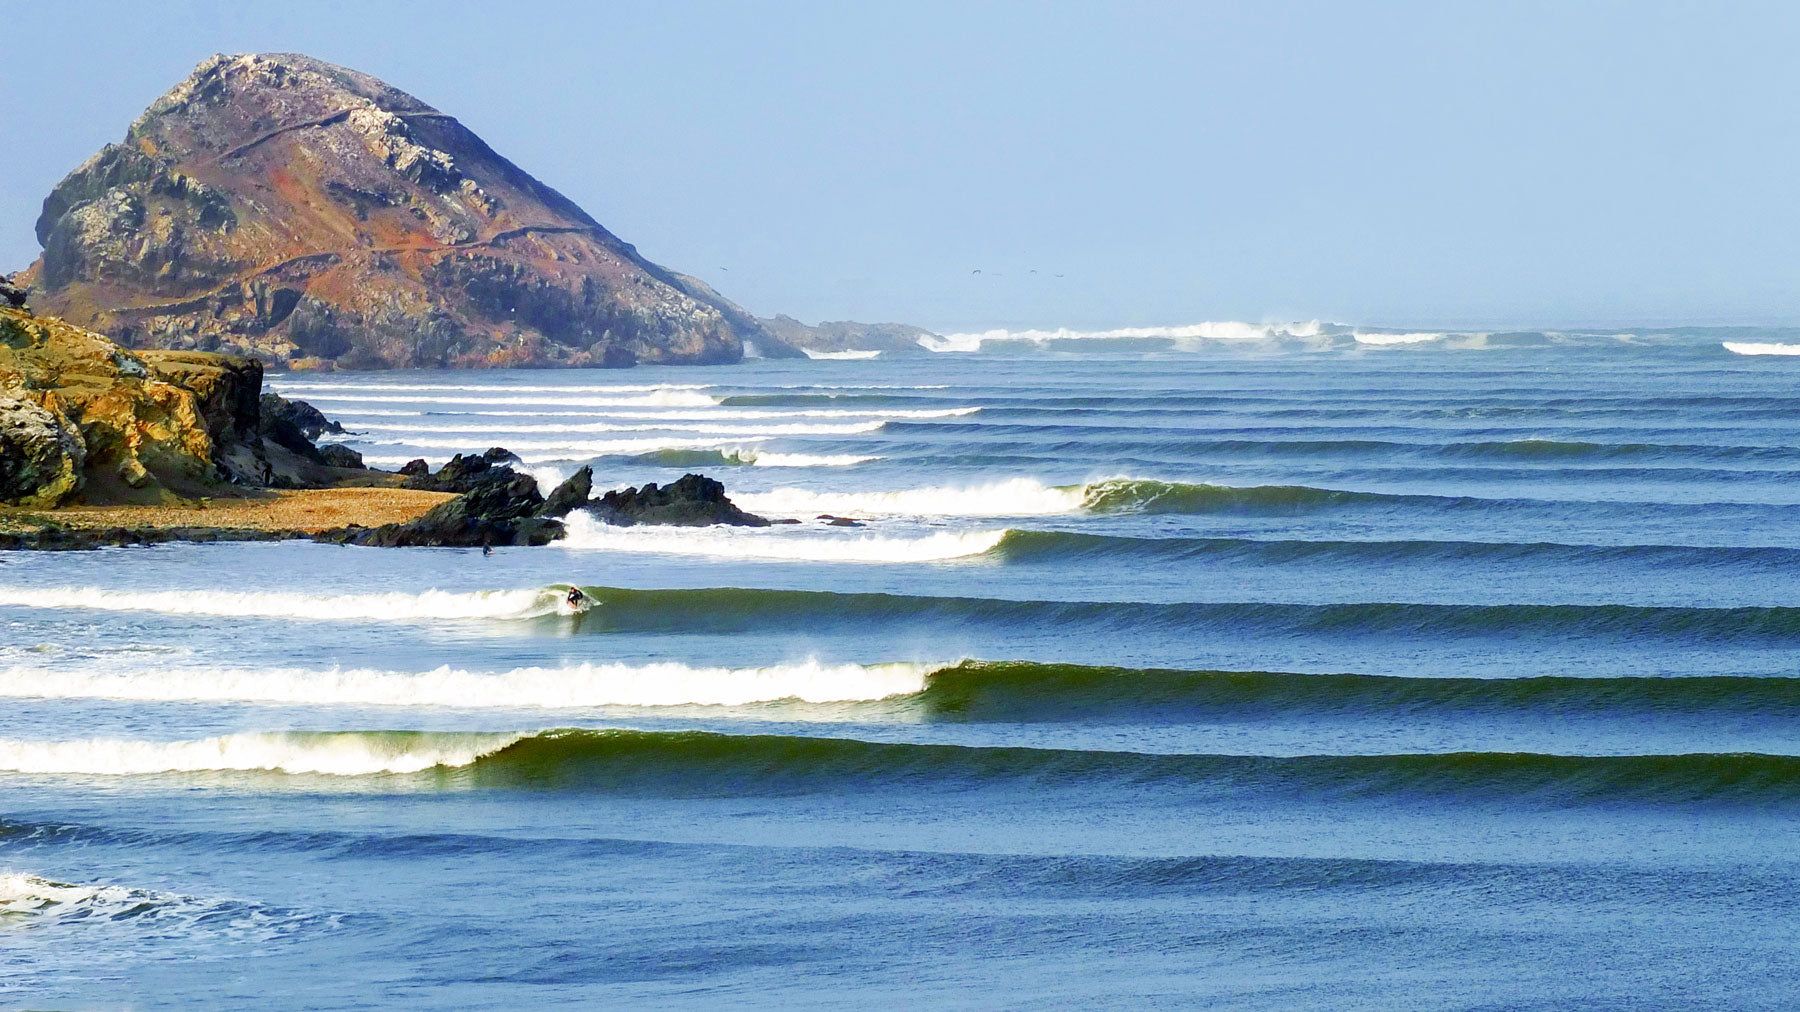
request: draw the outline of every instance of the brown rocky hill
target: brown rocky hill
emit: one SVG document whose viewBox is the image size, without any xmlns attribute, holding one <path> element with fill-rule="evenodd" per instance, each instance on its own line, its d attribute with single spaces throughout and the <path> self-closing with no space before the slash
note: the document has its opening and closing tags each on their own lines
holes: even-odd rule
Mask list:
<svg viewBox="0 0 1800 1012">
<path fill-rule="evenodd" d="M 54 188 L 36 225 L 42 257 L 23 276 L 38 311 L 113 337 L 131 348 L 223 350 L 295 367 L 563 366 L 733 362 L 749 341 L 765 354 L 792 353 L 752 317 L 698 282 L 652 264 L 563 196 L 501 157 L 455 119 L 372 77 L 299 54 L 211 57 L 134 122 L 122 143 L 109 145 Z"/>
</svg>

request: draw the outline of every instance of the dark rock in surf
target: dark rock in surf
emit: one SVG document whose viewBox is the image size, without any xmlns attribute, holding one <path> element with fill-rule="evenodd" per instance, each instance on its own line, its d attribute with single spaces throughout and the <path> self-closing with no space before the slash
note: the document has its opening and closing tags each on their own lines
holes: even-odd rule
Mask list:
<svg viewBox="0 0 1800 1012">
<path fill-rule="evenodd" d="M 509 467 L 495 465 L 497 460 L 518 459 L 508 451 L 496 447 L 481 455 L 456 454 L 434 474 L 425 471 L 422 461 L 409 464 L 400 472 L 409 475 L 403 487 L 415 489 L 462 494 L 470 492 L 487 483 L 498 480 L 508 480 L 518 474 Z"/>
<path fill-rule="evenodd" d="M 299 432 L 306 440 L 315 441 L 325 434 L 345 434 L 345 429 L 338 423 L 331 420 L 315 407 L 304 401 L 287 399 L 276 393 L 264 393 L 260 399 L 261 424 L 266 427 L 282 426 Z"/>
<path fill-rule="evenodd" d="M 430 469 L 427 461 L 421 458 L 415 458 L 401 467 L 397 473 L 402 476 L 410 478 L 430 475 Z"/>
<path fill-rule="evenodd" d="M 404 524 L 390 524 L 371 529 L 349 528 L 325 532 L 315 537 L 317 541 L 378 547 L 473 547 L 485 545 L 543 545 L 562 536 L 565 527 L 559 521 L 536 515 L 545 503 L 533 478 L 505 468 L 483 468 L 479 473 L 487 476 L 459 497 L 441 503 L 417 519 Z M 458 459 L 483 461 L 480 457 Z"/>
<path fill-rule="evenodd" d="M 362 456 L 360 453 L 343 444 L 327 444 L 317 448 L 324 463 L 328 466 L 346 469 L 361 470 L 367 469 Z"/>
<path fill-rule="evenodd" d="M 662 488 L 652 482 L 642 487 L 607 492 L 588 512 L 606 523 L 621 526 L 648 525 L 699 526 L 722 525 L 761 527 L 771 525 L 769 520 L 744 511 L 728 500 L 722 483 L 697 474 L 688 474 Z"/>
<path fill-rule="evenodd" d="M 819 515 L 816 519 L 826 522 L 826 526 L 843 527 L 861 527 L 865 525 L 861 522 L 850 518 L 830 515 Z"/>
<path fill-rule="evenodd" d="M 584 466 L 553 489 L 538 512 L 542 517 L 562 517 L 575 510 L 588 506 L 591 497 L 593 473 L 591 466 Z"/>
</svg>

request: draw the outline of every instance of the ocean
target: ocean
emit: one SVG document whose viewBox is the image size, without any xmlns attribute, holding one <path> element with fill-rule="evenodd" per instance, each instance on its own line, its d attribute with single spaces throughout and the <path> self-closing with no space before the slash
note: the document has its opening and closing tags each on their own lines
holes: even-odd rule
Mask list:
<svg viewBox="0 0 1800 1012">
<path fill-rule="evenodd" d="M 930 354 L 609 371 L 272 374 L 269 385 L 343 422 L 348 443 L 382 466 L 506 446 L 548 487 L 587 462 L 604 488 L 706 473 L 749 511 L 804 521 L 765 529 L 610 528 L 578 516 L 555 546 L 478 551 L 238 543 L 0 556 L 0 1003 L 30 1008 L 1187 1007 L 1258 1010 L 1791 1008 L 1800 974 L 1800 350 L 1800 332 L 1731 330 L 1477 334 L 1211 324 L 1171 330 L 953 335 Z M 569 584 L 597 602 L 579 617 L 556 612 Z"/>
</svg>

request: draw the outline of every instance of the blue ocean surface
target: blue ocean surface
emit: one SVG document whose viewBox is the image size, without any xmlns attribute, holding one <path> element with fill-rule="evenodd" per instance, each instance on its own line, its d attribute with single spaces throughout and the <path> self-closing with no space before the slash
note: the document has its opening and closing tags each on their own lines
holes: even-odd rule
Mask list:
<svg viewBox="0 0 1800 1012">
<path fill-rule="evenodd" d="M 1415 334 L 1267 328 L 1254 334 L 961 335 L 929 354 L 610 371 L 278 374 L 269 385 L 343 422 L 347 442 L 382 467 L 505 445 L 547 488 L 585 463 L 605 488 L 706 473 L 749 511 L 803 522 L 761 529 L 610 528 L 581 515 L 554 546 L 495 550 L 353 548 L 294 542 L 0 553 L 0 1004 L 30 1008 L 1189 1007 L 1266 1010 L 1792 1008 L 1800 969 L 1800 348 L 1791 331 Z M 558 613 L 569 584 L 595 601 L 584 615 Z"/>
</svg>

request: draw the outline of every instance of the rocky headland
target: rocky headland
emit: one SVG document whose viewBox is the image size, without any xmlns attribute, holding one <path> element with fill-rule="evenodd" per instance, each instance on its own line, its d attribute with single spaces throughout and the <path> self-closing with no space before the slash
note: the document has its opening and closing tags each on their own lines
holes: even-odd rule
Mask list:
<svg viewBox="0 0 1800 1012">
<path fill-rule="evenodd" d="M 651 263 L 569 200 L 499 155 L 453 117 L 368 75 L 293 53 L 211 57 L 143 113 L 118 144 L 109 144 L 60 183 L 47 198 L 35 229 L 44 254 L 20 277 L 40 310 L 138 349 L 224 351 L 287 367 L 622 366 L 638 363 L 726 363 L 742 358 L 748 341 L 763 355 L 797 354 L 748 314 L 702 283 Z"/>
</svg>

